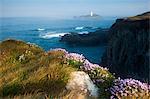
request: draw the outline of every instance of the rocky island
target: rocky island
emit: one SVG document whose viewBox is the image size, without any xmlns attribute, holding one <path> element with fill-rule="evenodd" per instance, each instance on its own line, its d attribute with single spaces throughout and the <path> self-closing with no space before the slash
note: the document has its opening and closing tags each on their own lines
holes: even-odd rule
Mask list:
<svg viewBox="0 0 150 99">
<path fill-rule="evenodd" d="M 89 21 L 89 19 L 94 20 L 100 20 L 102 17 L 100 15 L 96 14 L 91 11 L 89 15 L 84 15 L 78 16 L 74 16 L 74 19 L 79 19 L 84 20 L 88 19 Z"/>
</svg>

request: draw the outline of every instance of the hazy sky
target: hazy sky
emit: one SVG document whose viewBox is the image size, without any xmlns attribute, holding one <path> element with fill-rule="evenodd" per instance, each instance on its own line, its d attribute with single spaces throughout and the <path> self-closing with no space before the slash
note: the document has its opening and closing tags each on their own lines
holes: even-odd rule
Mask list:
<svg viewBox="0 0 150 99">
<path fill-rule="evenodd" d="M 138 14 L 142 13 L 146 11 L 150 11 L 150 6 L 149 8 L 150 2 L 150 0 L 0 0 L 0 16 L 3 17 L 36 17 L 59 17 L 57 18 L 65 17 L 69 17 L 87 14 L 91 11 L 98 14 L 102 16 L 129 16 Z"/>
</svg>

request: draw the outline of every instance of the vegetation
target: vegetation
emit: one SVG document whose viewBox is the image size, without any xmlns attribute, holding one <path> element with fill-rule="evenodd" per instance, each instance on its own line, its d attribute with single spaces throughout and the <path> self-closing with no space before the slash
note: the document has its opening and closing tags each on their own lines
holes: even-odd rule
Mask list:
<svg viewBox="0 0 150 99">
<path fill-rule="evenodd" d="M 125 99 L 131 96 L 131 95 L 135 97 L 138 96 L 138 99 L 139 98 L 146 97 L 145 99 L 150 96 L 149 92 L 150 88 L 148 84 L 142 83 L 139 81 L 132 79 L 125 80 L 119 79 L 115 79 L 115 76 L 109 72 L 107 68 L 104 68 L 96 64 L 94 64 L 90 62 L 82 55 L 75 53 L 69 53 L 65 50 L 60 48 L 52 50 L 48 52 L 46 52 L 41 48 L 36 45 L 32 44 L 28 44 L 24 42 L 20 41 L 12 40 L 7 40 L 0 43 L 0 98 L 16 98 L 20 99 L 24 98 L 31 99 L 35 98 L 38 99 L 51 99 L 60 97 L 63 98 L 70 98 L 74 96 L 77 92 L 76 91 L 72 92 L 70 92 L 65 88 L 68 81 L 70 77 L 70 73 L 74 71 L 83 71 L 89 75 L 89 76 L 95 85 L 96 84 L 99 89 L 99 98 L 101 99 L 118 98 L 125 98 Z M 132 93 L 133 90 L 136 94 Z M 143 94 L 147 95 L 145 97 Z M 138 94 L 142 94 L 142 97 L 141 96 L 141 95 Z"/>
<path fill-rule="evenodd" d="M 57 96 L 64 91 L 67 80 L 68 82 L 70 72 L 76 70 L 69 65 L 66 65 L 62 56 L 63 54 L 62 52 L 58 52 L 52 51 L 47 53 L 43 51 L 40 47 L 34 46 L 36 45 L 27 44 L 21 41 L 9 40 L 6 41 L 2 42 L 0 45 L 1 52 L 0 57 L 0 95 L 1 97 L 19 95 L 17 94 L 22 94 L 36 92 L 40 92 L 54 96 Z"/>
</svg>

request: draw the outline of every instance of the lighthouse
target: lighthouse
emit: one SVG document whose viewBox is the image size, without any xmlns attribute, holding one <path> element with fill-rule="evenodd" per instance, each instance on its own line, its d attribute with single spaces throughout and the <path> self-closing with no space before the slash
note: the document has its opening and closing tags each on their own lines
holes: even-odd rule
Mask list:
<svg viewBox="0 0 150 99">
<path fill-rule="evenodd" d="M 93 12 L 91 10 L 90 16 L 92 17 L 93 16 Z"/>
</svg>

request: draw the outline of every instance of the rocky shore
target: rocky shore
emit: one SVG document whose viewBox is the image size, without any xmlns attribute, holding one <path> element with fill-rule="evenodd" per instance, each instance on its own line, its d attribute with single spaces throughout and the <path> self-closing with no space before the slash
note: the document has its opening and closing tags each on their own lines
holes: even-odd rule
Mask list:
<svg viewBox="0 0 150 99">
<path fill-rule="evenodd" d="M 85 46 L 93 46 L 106 45 L 107 41 L 108 41 L 107 38 L 108 33 L 108 29 L 103 30 L 101 29 L 98 30 L 94 32 L 91 32 L 87 34 L 81 34 L 75 33 L 67 34 L 63 36 L 62 36 L 60 41 L 63 42 L 64 42 L 69 45 Z"/>
</svg>

